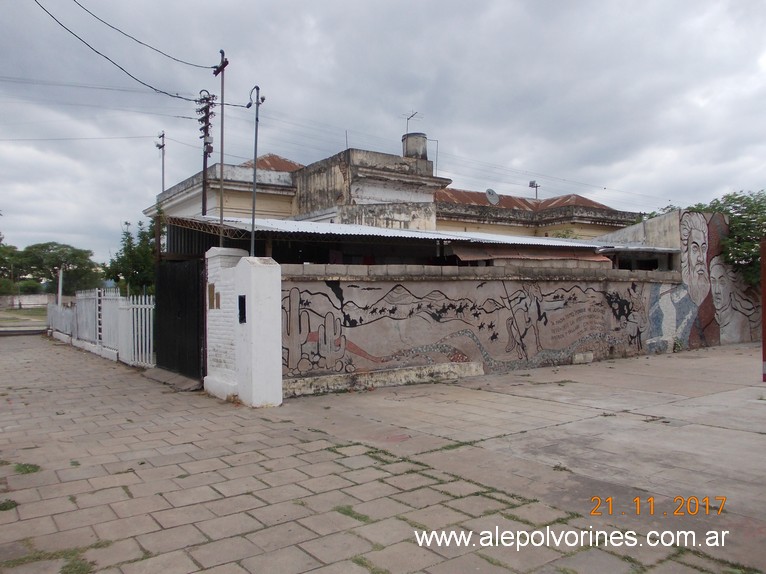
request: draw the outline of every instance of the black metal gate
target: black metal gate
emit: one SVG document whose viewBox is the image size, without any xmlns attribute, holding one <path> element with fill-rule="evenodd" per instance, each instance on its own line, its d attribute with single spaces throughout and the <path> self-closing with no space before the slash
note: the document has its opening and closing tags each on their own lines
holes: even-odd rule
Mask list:
<svg viewBox="0 0 766 574">
<path fill-rule="evenodd" d="M 156 279 L 156 317 L 155 338 L 156 360 L 158 367 L 198 380 L 202 380 L 204 373 L 205 333 L 204 326 L 204 259 L 192 259 L 181 261 L 163 261 L 158 265 Z"/>
</svg>

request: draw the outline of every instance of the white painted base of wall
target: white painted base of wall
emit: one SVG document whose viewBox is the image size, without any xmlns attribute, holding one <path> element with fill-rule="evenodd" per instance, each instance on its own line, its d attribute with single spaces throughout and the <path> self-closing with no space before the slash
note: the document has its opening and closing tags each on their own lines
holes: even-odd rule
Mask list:
<svg viewBox="0 0 766 574">
<path fill-rule="evenodd" d="M 234 396 L 238 395 L 238 385 L 234 379 L 225 379 L 212 375 L 204 376 L 204 390 L 210 395 L 223 400 L 227 400 Z"/>
<path fill-rule="evenodd" d="M 381 387 L 443 382 L 460 378 L 485 375 L 483 364 L 478 362 L 464 362 L 462 363 L 449 363 L 375 371 L 363 373 L 343 374 L 284 379 L 282 383 L 284 397 L 290 397 L 353 390 L 363 390 L 372 388 Z"/>
<path fill-rule="evenodd" d="M 76 339 L 71 340 L 72 345 L 98 355 L 102 357 L 116 362 L 118 359 L 118 351 L 116 350 L 106 348 L 99 345 Z"/>
<path fill-rule="evenodd" d="M 67 344 L 72 344 L 72 337 L 69 335 L 53 330 L 51 334 L 51 336 L 55 339 L 63 342 Z"/>
</svg>

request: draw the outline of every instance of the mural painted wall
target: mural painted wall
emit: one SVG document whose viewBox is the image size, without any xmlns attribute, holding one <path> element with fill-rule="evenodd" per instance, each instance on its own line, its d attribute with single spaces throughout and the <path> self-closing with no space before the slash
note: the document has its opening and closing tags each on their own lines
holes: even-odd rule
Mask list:
<svg viewBox="0 0 766 574">
<path fill-rule="evenodd" d="M 597 358 L 637 354 L 661 344 L 667 346 L 668 341 L 650 340 L 651 332 L 661 334 L 661 326 L 652 327 L 646 285 L 626 282 L 612 285 L 566 285 L 558 282 L 472 281 L 347 282 L 334 280 L 321 282 L 283 282 L 283 375 L 289 377 L 377 370 L 451 362 L 477 361 L 483 363 L 488 372 L 570 362 L 574 353 L 593 351 Z"/>
<path fill-rule="evenodd" d="M 685 211 L 680 213 L 680 241 L 681 253 L 680 262 L 683 285 L 669 293 L 660 293 L 656 306 L 668 328 L 675 326 L 677 339 L 686 348 L 693 348 L 759 340 L 761 331 L 761 304 L 758 290 L 745 284 L 737 273 L 723 260 L 721 240 L 728 234 L 728 226 L 722 214 L 705 214 Z"/>
<path fill-rule="evenodd" d="M 595 358 L 669 352 L 674 350 L 756 340 L 760 338 L 761 306 L 757 291 L 746 286 L 721 257 L 721 239 L 728 230 L 723 216 L 686 212 L 680 213 L 681 283 L 617 281 L 534 281 L 461 279 L 392 281 L 368 279 L 361 281 L 282 279 L 282 371 L 285 378 L 360 372 L 443 363 L 472 361 L 483 363 L 487 372 L 569 363 L 575 353 L 593 352 Z"/>
</svg>

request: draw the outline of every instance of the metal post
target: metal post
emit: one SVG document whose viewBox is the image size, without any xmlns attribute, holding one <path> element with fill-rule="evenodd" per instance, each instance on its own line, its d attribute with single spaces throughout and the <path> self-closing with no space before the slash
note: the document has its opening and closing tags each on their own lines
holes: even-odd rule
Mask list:
<svg viewBox="0 0 766 574">
<path fill-rule="evenodd" d="M 62 263 L 58 270 L 58 280 L 57 301 L 57 305 L 59 308 L 62 307 L 63 291 L 63 282 L 64 268 L 64 264 Z"/>
<path fill-rule="evenodd" d="M 260 87 L 257 85 L 251 89 L 250 96 L 250 100 L 246 106 L 249 109 L 255 102 L 255 117 L 254 140 L 253 167 L 252 200 L 251 225 L 250 248 L 250 256 L 255 257 L 255 224 L 256 202 L 257 172 L 259 114 L 259 107 L 265 101 L 265 97 L 260 97 Z M 254 90 L 257 94 L 254 102 L 252 95 Z"/>
<path fill-rule="evenodd" d="M 154 144 L 161 150 L 161 165 L 162 187 L 161 192 L 165 192 L 165 133 L 163 130 L 159 136 L 161 143 Z"/>
<path fill-rule="evenodd" d="M 221 110 L 220 133 L 221 135 L 220 150 L 219 207 L 219 247 L 223 247 L 223 221 L 224 199 L 223 195 L 224 191 L 224 108 L 225 104 L 224 91 L 224 69 L 228 65 L 228 61 L 225 57 L 224 49 L 219 50 L 221 57 L 221 61 L 219 65 L 214 68 L 214 76 L 221 75 Z"/>
</svg>

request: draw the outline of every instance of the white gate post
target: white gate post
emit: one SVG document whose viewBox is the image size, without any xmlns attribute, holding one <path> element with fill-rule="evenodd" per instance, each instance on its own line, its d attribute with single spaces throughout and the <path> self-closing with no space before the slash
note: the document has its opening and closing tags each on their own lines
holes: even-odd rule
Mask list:
<svg viewBox="0 0 766 574">
<path fill-rule="evenodd" d="M 237 384 L 239 398 L 244 404 L 255 407 L 280 405 L 282 401 L 281 271 L 280 267 L 273 259 L 264 257 L 249 257 L 240 259 L 235 270 L 235 295 L 237 299 L 236 348 L 237 364 Z"/>
</svg>

